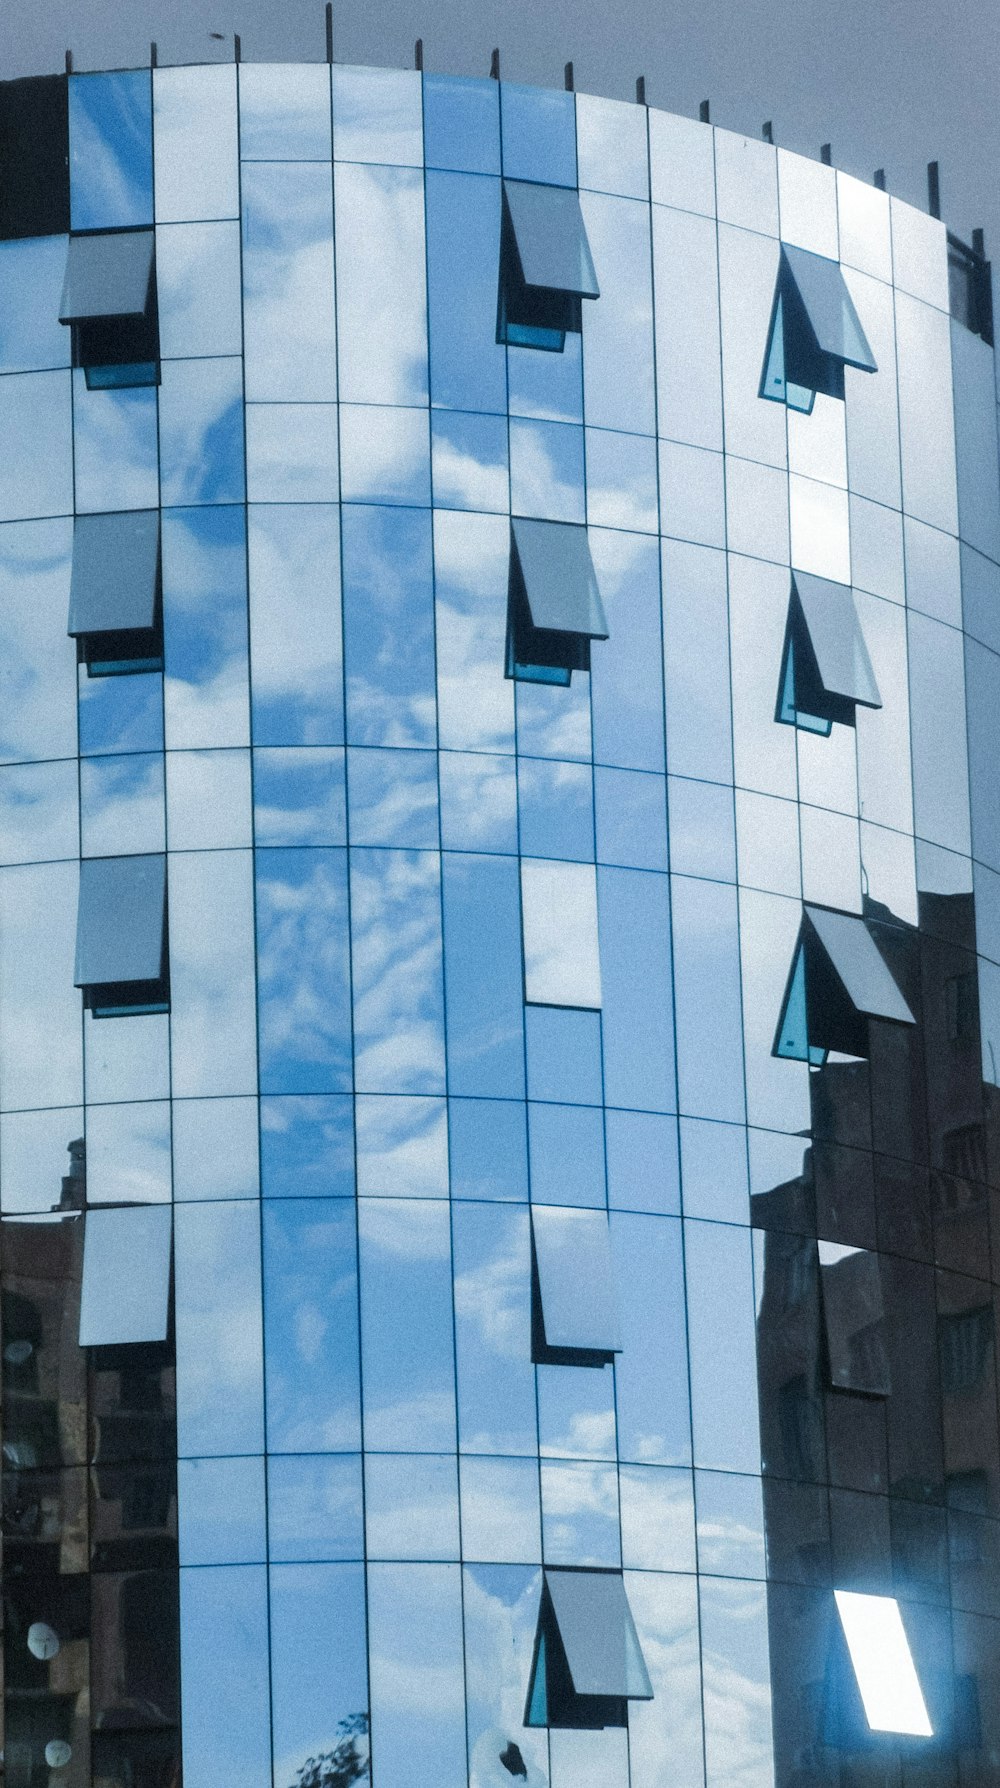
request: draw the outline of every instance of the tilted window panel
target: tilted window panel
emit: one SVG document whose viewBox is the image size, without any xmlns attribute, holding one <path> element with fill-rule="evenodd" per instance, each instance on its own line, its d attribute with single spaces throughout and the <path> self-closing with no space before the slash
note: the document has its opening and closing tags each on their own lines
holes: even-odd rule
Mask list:
<svg viewBox="0 0 1000 1788">
<path fill-rule="evenodd" d="M 158 510 L 139 511 L 80 515 L 75 519 L 68 633 L 78 641 L 78 655 L 92 676 L 162 669 L 162 628 L 160 602 L 160 530 Z"/>
<path fill-rule="evenodd" d="M 773 1049 L 774 1055 L 821 1064 L 830 1050 L 859 1057 L 868 1055 L 868 1019 L 876 1018 L 911 1025 L 916 1021 L 864 918 L 828 908 L 806 905 L 786 988 Z"/>
<path fill-rule="evenodd" d="M 795 247 L 782 245 L 777 284 L 759 395 L 807 413 L 811 411 L 817 393 L 844 398 L 844 368 L 848 365 L 870 373 L 878 370 L 839 263 Z"/>
<path fill-rule="evenodd" d="M 884 1310 L 879 1261 L 877 1253 L 820 1240 L 818 1244 L 823 1316 L 831 1388 L 884 1398 L 891 1394 L 891 1376 L 885 1335 Z"/>
<path fill-rule="evenodd" d="M 85 1005 L 97 1016 L 115 1016 L 125 1012 L 167 1010 L 169 996 L 167 953 L 166 864 L 164 855 L 138 855 L 87 859 L 81 861 L 77 938 L 75 984 L 84 990 Z"/>
<path fill-rule="evenodd" d="M 598 923 L 596 867 L 592 864 L 525 858 L 521 862 L 521 893 L 525 1002 L 532 1004 L 600 1009 L 602 999 Z"/>
<path fill-rule="evenodd" d="M 508 344 L 562 352 L 567 332 L 579 332 L 582 325 L 582 299 L 597 299 L 599 289 L 578 194 L 574 188 L 508 180 L 503 182 L 503 199 L 497 339 Z"/>
<path fill-rule="evenodd" d="M 171 1244 L 171 1209 L 170 1205 L 101 1206 L 88 1211 L 85 1217 L 84 1248 L 79 1340 L 81 1346 L 139 1345 L 166 1341 L 168 1333 Z"/>
<path fill-rule="evenodd" d="M 608 638 L 608 626 L 585 525 L 514 517 L 511 522 L 508 612 L 507 675 L 515 679 L 570 684 L 572 670 L 590 670 L 590 640 Z"/>
<path fill-rule="evenodd" d="M 856 706 L 881 707 L 881 697 L 863 635 L 852 588 L 801 572 L 793 572 L 776 714 L 777 721 L 828 735 L 834 721 L 854 725 Z"/>
<path fill-rule="evenodd" d="M 836 1589 L 835 1602 L 870 1730 L 928 1738 L 934 1734 L 898 1603 L 895 1598 Z"/>
<path fill-rule="evenodd" d="M 627 1724 L 627 1701 L 652 1699 L 653 1691 L 637 1635 L 621 1572 L 587 1569 L 546 1569 L 525 1718 L 526 1725 L 571 1728 L 597 1728 Z"/>
<path fill-rule="evenodd" d="M 98 388 L 156 384 L 159 374 L 159 346 L 154 257 L 154 233 L 150 230 L 117 230 L 70 236 L 59 320 L 72 328 L 74 365 L 85 368 L 88 387 Z"/>
<path fill-rule="evenodd" d="M 537 1205 L 532 1208 L 533 1297 L 532 1302 L 532 1357 L 545 1363 L 598 1364 L 610 1360 L 622 1347 L 617 1287 L 607 1215 L 601 1210 Z"/>
</svg>

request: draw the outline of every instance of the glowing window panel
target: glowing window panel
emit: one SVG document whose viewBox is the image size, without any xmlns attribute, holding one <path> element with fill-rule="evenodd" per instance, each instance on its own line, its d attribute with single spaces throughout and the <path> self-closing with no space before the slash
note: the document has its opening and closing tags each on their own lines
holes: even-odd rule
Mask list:
<svg viewBox="0 0 1000 1788">
<path fill-rule="evenodd" d="M 896 1598 L 836 1590 L 835 1599 L 869 1726 L 873 1730 L 931 1738 L 933 1733 Z"/>
</svg>

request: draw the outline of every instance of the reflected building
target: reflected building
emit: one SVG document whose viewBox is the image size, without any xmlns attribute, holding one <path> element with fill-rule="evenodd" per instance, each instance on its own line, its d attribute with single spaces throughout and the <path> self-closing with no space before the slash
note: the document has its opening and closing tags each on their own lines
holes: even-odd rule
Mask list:
<svg viewBox="0 0 1000 1788">
<path fill-rule="evenodd" d="M 670 1788 L 987 1788 L 1000 1773 L 1000 1442 L 995 1319 L 1000 1181 L 1000 817 L 993 760 L 1000 687 L 1000 494 L 989 264 L 940 222 L 833 168 L 658 110 L 491 81 L 333 66 L 239 64 L 51 77 L 0 84 L 0 1248 L 6 1788 Z"/>
</svg>

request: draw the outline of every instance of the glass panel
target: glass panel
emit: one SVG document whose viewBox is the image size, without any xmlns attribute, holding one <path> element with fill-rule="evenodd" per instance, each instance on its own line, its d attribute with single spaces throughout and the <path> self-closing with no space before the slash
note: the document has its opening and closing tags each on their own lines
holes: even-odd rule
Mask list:
<svg viewBox="0 0 1000 1788">
<path fill-rule="evenodd" d="M 434 564 L 436 599 L 436 645 L 440 740 L 442 747 L 471 751 L 514 751 L 514 684 L 498 673 L 504 663 L 510 529 L 506 519 L 436 512 L 434 516 Z M 448 772 L 442 767 L 442 791 Z"/>
<path fill-rule="evenodd" d="M 335 1759 L 331 1767 L 342 1771 L 348 1782 L 361 1779 L 368 1771 L 368 1731 L 365 1644 L 365 1583 L 360 1564 L 276 1565 L 270 1572 L 270 1608 L 272 1731 L 275 1782 L 293 1784 L 316 1759 Z"/>
<path fill-rule="evenodd" d="M 363 1199 L 359 1204 L 362 1364 L 366 1446 L 374 1450 L 455 1451 L 453 1307 L 448 1205 L 438 1200 Z M 398 1345 L 401 1333 L 408 1339 L 405 1350 Z"/>
<path fill-rule="evenodd" d="M 74 523 L 72 575 L 70 597 L 69 633 L 78 635 L 152 629 L 155 623 L 159 559 L 159 515 L 154 511 L 136 511 L 123 514 L 79 516 Z M 113 580 L 108 574 L 114 565 Z"/>
<path fill-rule="evenodd" d="M 251 855 L 245 851 L 171 853 L 169 869 L 172 1088 L 175 1096 L 251 1093 L 256 1090 L 256 1031 L 254 997 L 254 923 Z"/>
<path fill-rule="evenodd" d="M 86 1146 L 87 1197 L 90 1204 L 169 1203 L 171 1196 L 170 1108 L 166 1101 L 142 1102 L 87 1106 Z M 150 1245 L 151 1264 L 155 1258 L 155 1246 Z M 169 1235 L 166 1246 L 169 1259 Z"/>
<path fill-rule="evenodd" d="M 538 1468 L 534 1460 L 490 1459 L 460 1457 L 462 1542 L 465 1560 L 502 1563 L 540 1563 L 541 1541 Z M 523 1714 L 523 1700 L 518 1712 L 518 1722 Z M 482 1650 L 474 1654 L 481 1663 Z"/>
<path fill-rule="evenodd" d="M 672 1108 L 675 1103 L 669 900 L 666 876 L 602 867 L 599 873 L 603 1007 L 602 1022 L 606 1099 L 614 1105 L 657 1111 Z"/>
<path fill-rule="evenodd" d="M 170 847 L 177 850 L 242 847 L 251 844 L 250 753 L 242 751 L 172 752 L 167 756 L 167 806 Z"/>
<path fill-rule="evenodd" d="M 273 1453 L 356 1451 L 360 1445 L 360 1390 L 357 1325 L 356 1238 L 353 1201 L 309 1198 L 268 1200 L 263 1207 L 263 1271 L 267 1292 L 265 1333 L 266 1397 L 268 1448 Z"/>
<path fill-rule="evenodd" d="M 628 1288 L 621 1305 L 623 1347 L 615 1362 L 615 1378 L 619 1459 L 636 1463 L 680 1465 L 691 1462 L 691 1411 L 689 1398 L 680 1222 L 637 1214 L 611 1213 L 611 1231 L 619 1285 Z"/>
<path fill-rule="evenodd" d="M 651 251 L 647 208 L 634 201 L 585 192 L 581 200 L 587 231 L 601 284 L 601 298 L 584 306 L 583 335 L 587 422 L 591 425 L 651 434 L 655 432 Z"/>
<path fill-rule="evenodd" d="M 347 753 L 351 843 L 433 848 L 438 844 L 437 766 L 435 753 L 390 751 L 352 748 Z"/>
<path fill-rule="evenodd" d="M 87 230 L 151 223 L 153 202 L 151 82 L 147 71 L 77 76 L 69 81 L 69 113 L 72 229 Z"/>
<path fill-rule="evenodd" d="M 263 1566 L 185 1569 L 181 1574 L 181 1647 L 184 1724 L 184 1779 L 190 1788 L 215 1788 L 229 1770 L 237 1770 L 244 1788 L 271 1788 L 267 1595 L 267 1573 Z M 225 1630 L 228 1642 L 220 1647 L 219 1632 Z"/>
<path fill-rule="evenodd" d="M 69 240 L 65 278 L 60 309 L 60 321 L 64 323 L 95 318 L 122 318 L 142 316 L 147 308 L 153 261 L 154 237 L 152 231 L 101 232 L 84 236 L 72 236 Z M 133 383 L 153 382 L 146 380 L 129 380 Z"/>
<path fill-rule="evenodd" d="M 893 279 L 900 290 L 946 313 L 949 308 L 946 232 L 942 223 L 912 206 L 895 199 L 889 199 L 892 234 Z"/>
<path fill-rule="evenodd" d="M 426 179 L 428 286 L 432 400 L 437 404 L 471 411 L 506 411 L 505 349 L 496 342 L 501 216 L 500 182 L 462 174 L 428 172 Z"/>
<path fill-rule="evenodd" d="M 525 968 L 525 998 L 532 1003 L 567 1006 L 601 1007 L 601 981 L 597 926 L 597 896 L 595 872 L 591 866 L 525 859 L 521 866 L 522 910 Z"/>
<path fill-rule="evenodd" d="M 733 781 L 730 700 L 729 625 L 724 554 L 671 541 L 662 547 L 664 661 L 666 692 L 667 757 L 672 773 L 720 782 Z"/>
<path fill-rule="evenodd" d="M 750 1219 L 746 1138 L 741 1126 L 684 1117 L 680 1121 L 684 1212 L 686 1216 L 746 1224 Z"/>
<path fill-rule="evenodd" d="M 528 1556 L 537 1557 L 538 1522 L 536 1392 L 530 1356 L 531 1316 L 531 1244 L 527 1209 L 468 1203 L 456 1208 L 453 1215 L 455 1323 L 459 1441 L 462 1453 L 528 1455 L 535 1475 L 533 1494 L 535 1549 Z M 478 1480 L 483 1493 L 489 1480 L 483 1467 Z"/>
<path fill-rule="evenodd" d="M 561 1460 L 542 1462 L 541 1469 L 543 1552 L 546 1563 L 572 1566 L 621 1567 L 617 1471 L 614 1466 Z"/>
<path fill-rule="evenodd" d="M 865 182 L 838 171 L 837 176 L 838 213 L 841 260 L 849 267 L 857 268 L 884 282 L 892 280 L 892 254 L 890 238 L 890 203 L 887 195 Z"/>
<path fill-rule="evenodd" d="M 701 1573 L 730 1577 L 765 1579 L 766 1574 L 764 1519 L 761 1479 L 754 1477 L 741 1477 L 735 1473 L 695 1472 L 698 1560 Z"/>
<path fill-rule="evenodd" d="M 247 398 L 253 400 L 295 399 L 331 402 L 336 396 L 336 346 L 334 296 L 332 189 L 329 168 L 319 164 L 274 162 L 246 165 L 243 169 L 243 288 Z"/>
<path fill-rule="evenodd" d="M 777 154 L 781 235 L 783 242 L 836 262 L 838 257 L 837 176 L 833 170 L 821 164 L 779 148 Z"/>
<path fill-rule="evenodd" d="M 633 1788 L 654 1788 L 673 1771 L 694 1788 L 704 1782 L 704 1762 L 699 1647 L 699 1618 L 695 1578 L 652 1572 L 629 1572 L 626 1578 L 628 1593 L 654 1690 L 654 1700 L 629 1705 L 629 1761 Z"/>
<path fill-rule="evenodd" d="M 79 852 L 78 799 L 77 774 L 73 761 L 9 766 L 0 771 L 0 863 L 35 862 L 78 856 Z"/>
<path fill-rule="evenodd" d="M 342 1090 L 350 1086 L 350 1045 L 347 878 L 346 854 L 342 849 L 258 850 L 256 857 L 258 995 L 261 1091 L 280 1093 L 317 1093 Z"/>
<path fill-rule="evenodd" d="M 155 508 L 159 500 L 156 392 L 147 389 L 87 390 L 83 371 L 73 374 L 73 443 L 76 511 L 108 511 Z M 48 446 L 69 438 L 63 422 L 61 434 L 52 429 Z"/>
<path fill-rule="evenodd" d="M 251 1098 L 173 1101 L 172 1112 L 174 1198 L 180 1200 L 214 1198 L 255 1198 L 259 1193 L 258 1168 L 257 1103 Z"/>
<path fill-rule="evenodd" d="M 648 112 L 652 197 L 658 204 L 713 217 L 715 209 L 714 133 L 697 121 L 654 108 Z"/>
<path fill-rule="evenodd" d="M 351 1196 L 355 1189 L 353 1112 L 350 1094 L 319 1096 L 297 1096 L 263 1099 L 260 1108 L 260 1143 L 262 1191 L 264 1197 Z"/>
<path fill-rule="evenodd" d="M 245 522 L 242 508 L 206 508 L 170 512 L 162 517 L 162 541 L 165 668 L 162 699 L 168 749 L 243 746 L 249 744 L 249 713 Z M 122 683 L 139 682 L 133 678 L 110 680 Z"/>
<path fill-rule="evenodd" d="M 7 373 L 69 366 L 71 345 L 70 332 L 58 322 L 58 313 L 66 256 L 66 238 L 57 236 L 0 243 L 0 371 Z"/>
<path fill-rule="evenodd" d="M 603 1122 L 599 1110 L 576 1106 L 536 1102 L 529 1106 L 529 1152 L 533 1201 L 542 1204 L 606 1207 Z"/>
<path fill-rule="evenodd" d="M 359 1089 L 381 1092 L 444 1092 L 443 992 L 441 954 L 440 859 L 436 853 L 377 850 L 351 850 L 351 897 L 355 1067 L 355 1084 Z"/>
<path fill-rule="evenodd" d="M 527 1201 L 528 1192 L 525 1108 L 520 1102 L 490 1099 L 449 1098 L 449 1146 L 452 1198 Z"/>
<path fill-rule="evenodd" d="M 182 1204 L 174 1213 L 178 1447 L 180 1456 L 219 1456 L 263 1452 L 263 1406 L 259 1213 L 251 1202 L 217 1202 Z"/>
<path fill-rule="evenodd" d="M 509 508 L 507 457 L 507 424 L 503 418 L 455 411 L 433 411 L 432 416 L 432 473 L 434 493 L 437 503 L 455 509 L 479 510 L 506 513 Z"/>
<path fill-rule="evenodd" d="M 208 360 L 164 362 L 159 397 L 161 502 L 167 504 L 242 502 L 244 495 L 242 366 L 237 357 Z"/>
<path fill-rule="evenodd" d="M 446 1108 L 444 1099 L 406 1096 L 357 1095 L 355 1109 L 358 1194 L 425 1197 L 448 1196 L 448 1161 Z"/>
<path fill-rule="evenodd" d="M 636 530 L 655 533 L 658 527 L 656 450 L 654 442 L 635 435 L 588 429 L 586 433 L 587 519 L 592 525 Z"/>
<path fill-rule="evenodd" d="M 426 292 L 422 175 L 407 169 L 339 164 L 336 175 L 339 352 L 341 396 L 345 401 L 417 405 L 427 401 Z M 379 354 L 371 354 L 371 341 L 379 341 Z"/>
<path fill-rule="evenodd" d="M 426 74 L 423 81 L 425 159 L 427 167 L 482 173 L 499 173 L 500 167 L 498 84 L 485 79 L 474 80 Z"/>
<path fill-rule="evenodd" d="M 384 407 L 344 405 L 340 406 L 341 494 L 344 502 L 376 502 L 429 505 L 430 501 L 430 470 L 427 410 Z"/>
<path fill-rule="evenodd" d="M 160 981 L 165 928 L 165 859 L 162 855 L 92 858 L 80 864 L 80 896 L 75 985 L 87 987 L 115 983 Z"/>
<path fill-rule="evenodd" d="M 965 695 L 961 638 L 957 632 L 910 610 L 907 620 L 914 814 L 914 831 L 922 838 L 968 856 L 970 850 L 968 765 L 965 720 Z M 940 724 L 946 714 L 947 725 Z"/>
<path fill-rule="evenodd" d="M 73 960 L 79 873 L 72 863 L 3 869 L 0 873 L 0 1104 L 4 1110 L 75 1105 L 82 1101 L 82 1073 L 79 995 L 73 988 Z"/>
<path fill-rule="evenodd" d="M 263 1458 L 184 1459 L 178 1463 L 178 1521 L 181 1566 L 256 1563 L 266 1559 L 267 1549 Z"/>
<path fill-rule="evenodd" d="M 951 371 L 950 325 L 947 316 L 896 291 L 896 308 L 900 441 L 904 509 L 910 514 L 949 533 L 957 532 L 957 502 Z"/>
<path fill-rule="evenodd" d="M 774 237 L 778 234 L 777 179 L 777 153 L 770 145 L 726 131 L 715 131 L 717 197 L 720 222 L 739 225 L 746 231 L 757 231 Z"/>
<path fill-rule="evenodd" d="M 574 98 L 570 94 L 504 82 L 501 88 L 502 148 L 504 173 L 508 178 L 544 181 L 574 188 L 577 183 Z"/>
<path fill-rule="evenodd" d="M 760 1455 L 754 1339 L 755 1308 L 749 1232 L 724 1225 L 685 1221 L 685 1262 L 695 1463 L 702 1466 L 753 1473 L 759 1471 Z M 722 1321 L 732 1343 L 722 1354 L 716 1341 Z"/>
<path fill-rule="evenodd" d="M 521 851 L 527 856 L 561 858 L 590 862 L 594 860 L 594 810 L 593 773 L 588 765 L 522 757 L 518 762 L 518 813 Z"/>
<path fill-rule="evenodd" d="M 609 1207 L 613 1209 L 680 1214 L 680 1194 L 676 1119 L 655 1114 L 608 1109 L 605 1113 L 606 1172 Z"/>
<path fill-rule="evenodd" d="M 268 1538 L 271 1558 L 277 1562 L 301 1562 L 342 1559 L 360 1559 L 364 1552 L 364 1533 L 361 1456 L 357 1455 L 272 1456 L 268 1460 Z"/>
<path fill-rule="evenodd" d="M 727 455 L 725 470 L 727 541 L 730 551 L 787 564 L 789 544 L 789 520 L 788 513 L 789 487 L 784 471 Z M 809 489 L 821 494 L 816 501 L 825 500 L 826 493 L 823 487 L 810 484 Z M 844 521 L 846 529 L 846 495 L 843 499 Z M 808 541 L 803 548 L 808 556 L 811 547 Z"/>
<path fill-rule="evenodd" d="M 339 573 L 339 534 L 337 509 L 333 507 L 253 506 L 249 522 L 250 610 L 253 688 L 253 734 L 255 744 L 274 746 L 340 744 L 343 739 L 343 684 Z"/>
<path fill-rule="evenodd" d="M 273 403 L 246 405 L 247 492 L 250 503 L 273 502 L 330 503 L 338 501 L 338 447 L 336 406 L 318 403 L 299 404 Z"/>
<path fill-rule="evenodd" d="M 449 1560 L 460 1557 L 457 1464 L 454 1455 L 444 1456 L 404 1454 L 381 1455 L 369 1452 L 365 1459 L 365 1516 L 366 1552 L 369 1559 L 404 1559 Z"/>
<path fill-rule="evenodd" d="M 762 1586 L 708 1578 L 699 1584 L 705 1713 L 706 1779 L 711 1788 L 724 1782 L 731 1769 L 737 1768 L 746 1781 L 764 1788 L 774 1780 L 775 1749 L 772 1731 L 766 1592 Z"/>
<path fill-rule="evenodd" d="M 581 94 L 576 99 L 577 143 L 580 187 L 641 199 L 648 198 L 649 181 L 645 108 Z"/>
<path fill-rule="evenodd" d="M 667 866 L 667 844 L 665 782 L 662 776 L 598 766 L 594 773 L 595 820 L 598 862 L 645 869 L 664 870 Z"/>
<path fill-rule="evenodd" d="M 167 1336 L 170 1264 L 171 1212 L 164 1206 L 145 1208 L 127 1208 L 90 1211 L 85 1221 L 83 1273 L 79 1338 L 81 1347 L 165 1341 Z"/>
<path fill-rule="evenodd" d="M 532 1232 L 537 1266 L 546 1348 L 612 1352 L 621 1348 L 620 1328 L 607 1222 L 603 1213 L 532 1205 Z"/>
<path fill-rule="evenodd" d="M 52 371 L 5 377 L 0 382 L 0 434 L 7 445 L 0 468 L 0 521 L 71 513 L 72 493 L 70 386 L 68 373 Z"/>
<path fill-rule="evenodd" d="M 422 78 L 415 72 L 358 67 L 333 69 L 333 113 L 334 155 L 338 160 L 420 166 L 423 160 L 421 100 Z"/>
<path fill-rule="evenodd" d="M 726 451 L 781 467 L 786 463 L 786 424 L 784 407 L 759 398 L 762 359 L 771 321 L 779 256 L 777 242 L 743 229 L 719 227 L 719 278 Z M 723 145 L 736 144 L 741 152 L 747 141 L 719 133 L 716 153 L 723 156 Z M 753 201 L 747 193 L 747 211 L 752 213 Z M 748 223 L 750 218 L 745 212 L 738 221 Z M 758 198 L 767 194 L 766 186 L 758 190 Z M 765 149 L 766 156 L 773 157 L 773 151 Z M 720 191 L 720 217 L 723 199 Z"/>
<path fill-rule="evenodd" d="M 388 1782 L 405 1781 L 409 1788 L 441 1788 L 442 1783 L 467 1779 L 462 1632 L 461 1575 L 458 1565 L 437 1564 L 384 1565 L 372 1566 L 368 1573 L 368 1602 L 373 1770 Z M 417 1695 L 408 1685 L 418 1683 Z"/>
<path fill-rule="evenodd" d="M 512 419 L 509 426 L 511 505 L 515 514 L 542 517 L 549 523 L 564 522 L 582 523 L 586 520 L 585 497 L 584 445 L 583 430 L 573 425 Z"/>
<path fill-rule="evenodd" d="M 661 627 L 659 562 L 655 542 L 596 529 L 588 531 L 598 584 L 606 600 L 608 641 L 593 653 L 592 704 L 595 761 L 636 769 L 662 771 L 664 766 L 663 703 L 660 640 Z"/>
<path fill-rule="evenodd" d="M 347 826 L 343 751 L 336 749 L 297 747 L 289 749 L 261 750 L 254 751 L 254 817 L 257 846 L 310 844 L 314 845 L 346 844 Z"/>
<path fill-rule="evenodd" d="M 512 225 L 521 275 L 528 286 L 596 298 L 599 291 L 578 194 L 574 188 L 520 182 L 508 178 L 504 183 L 504 196 Z"/>
<path fill-rule="evenodd" d="M 427 511 L 381 509 L 358 506 L 344 510 L 342 519 L 346 672 L 347 676 L 348 735 L 352 743 L 379 745 L 431 745 L 435 744 L 432 568 L 430 517 Z"/>
<path fill-rule="evenodd" d="M 239 102 L 240 152 L 244 160 L 282 161 L 331 160 L 330 78 L 325 64 L 264 64 L 242 63 L 239 70 Z"/>
<path fill-rule="evenodd" d="M 153 77 L 156 222 L 233 218 L 239 216 L 236 67 L 219 66 L 157 68 Z"/>
</svg>

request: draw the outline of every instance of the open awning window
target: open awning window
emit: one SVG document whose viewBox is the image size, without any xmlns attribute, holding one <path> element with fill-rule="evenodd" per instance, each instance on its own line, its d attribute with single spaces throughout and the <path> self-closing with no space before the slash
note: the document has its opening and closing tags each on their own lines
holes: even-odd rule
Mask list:
<svg viewBox="0 0 1000 1788">
<path fill-rule="evenodd" d="M 883 1299 L 878 1255 L 873 1252 L 820 1240 L 818 1245 L 823 1316 L 831 1388 L 884 1398 L 891 1393 L 890 1367 L 886 1343 Z"/>
<path fill-rule="evenodd" d="M 533 1358 L 540 1363 L 601 1364 L 611 1359 L 622 1346 L 616 1281 L 607 1216 L 601 1211 L 572 1207 L 533 1206 L 532 1213 L 533 1289 L 532 1330 Z"/>
<path fill-rule="evenodd" d="M 838 262 L 783 244 L 762 379 L 760 395 L 806 413 L 811 412 L 817 393 L 844 399 L 844 366 L 872 373 L 878 369 Z"/>
<path fill-rule="evenodd" d="M 608 627 L 585 525 L 514 517 L 511 522 L 508 610 L 507 675 L 515 679 L 569 685 L 573 670 L 590 671 L 590 640 L 608 638 Z"/>
<path fill-rule="evenodd" d="M 72 235 L 69 242 L 59 320 L 72 328 L 74 366 L 84 367 L 89 388 L 156 384 L 160 372 L 153 230 L 115 230 Z"/>
<path fill-rule="evenodd" d="M 510 345 L 563 351 L 566 332 L 580 332 L 582 322 L 582 299 L 597 299 L 599 289 L 577 189 L 506 179 L 503 184 L 503 207 L 497 339 Z"/>
<path fill-rule="evenodd" d="M 828 736 L 834 721 L 854 725 L 856 705 L 881 708 L 881 697 L 862 632 L 852 588 L 801 572 L 793 572 L 776 713 L 777 721 Z"/>
<path fill-rule="evenodd" d="M 171 1207 L 167 1205 L 90 1208 L 85 1217 L 83 1269 L 79 1337 L 80 1346 L 133 1345 L 166 1341 L 168 1332 L 171 1243 Z"/>
<path fill-rule="evenodd" d="M 160 586 L 160 534 L 158 510 L 79 515 L 74 522 L 72 569 L 68 633 L 78 641 L 78 655 L 92 676 L 162 669 L 162 632 Z"/>
<path fill-rule="evenodd" d="M 545 1571 L 525 1720 L 527 1726 L 587 1728 L 627 1724 L 627 1700 L 652 1698 L 653 1692 L 620 1572 L 584 1569 L 551 1569 Z"/>
<path fill-rule="evenodd" d="M 828 908 L 806 905 L 785 993 L 773 1050 L 774 1055 L 821 1065 L 830 1050 L 861 1057 L 868 1055 L 868 1023 L 871 1018 L 912 1025 L 915 1019 L 864 918 Z"/>
<path fill-rule="evenodd" d="M 170 1000 L 167 961 L 166 859 L 161 854 L 86 859 L 81 861 L 75 984 L 83 989 L 85 1005 L 98 1017 L 166 1011 Z"/>
</svg>

